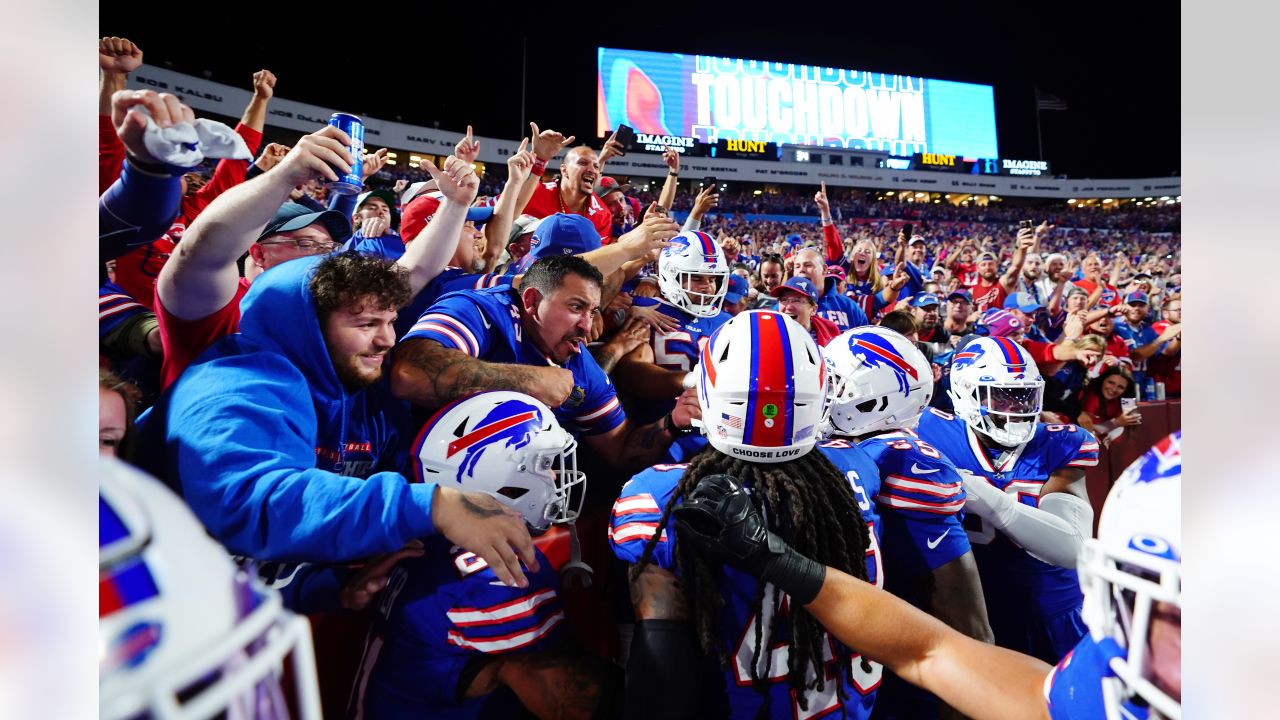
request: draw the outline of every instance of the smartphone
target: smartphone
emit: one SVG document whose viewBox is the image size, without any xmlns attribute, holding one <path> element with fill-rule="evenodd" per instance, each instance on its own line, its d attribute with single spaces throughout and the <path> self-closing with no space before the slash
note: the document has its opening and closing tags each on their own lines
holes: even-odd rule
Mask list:
<svg viewBox="0 0 1280 720">
<path fill-rule="evenodd" d="M 1137 407 L 1138 402 L 1136 398 L 1129 398 L 1121 398 L 1121 405 L 1123 413 L 1127 414 L 1133 412 Z"/>
<path fill-rule="evenodd" d="M 903 225 L 902 231 L 905 239 L 910 240 L 913 235 L 914 228 L 912 223 L 907 223 Z"/>
<path fill-rule="evenodd" d="M 1022 229 L 1033 229 L 1034 225 L 1033 221 L 1029 220 L 1021 220 L 1018 226 Z"/>
<path fill-rule="evenodd" d="M 637 139 L 635 130 L 626 124 L 619 124 L 616 133 L 616 139 L 623 147 L 628 152 L 632 150 Z"/>
<path fill-rule="evenodd" d="M 703 187 L 717 187 L 717 178 L 713 176 L 709 176 L 704 178 Z"/>
</svg>

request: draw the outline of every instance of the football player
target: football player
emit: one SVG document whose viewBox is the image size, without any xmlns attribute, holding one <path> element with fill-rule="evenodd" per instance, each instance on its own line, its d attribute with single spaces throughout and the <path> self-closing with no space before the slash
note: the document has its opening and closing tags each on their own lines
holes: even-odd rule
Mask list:
<svg viewBox="0 0 1280 720">
<path fill-rule="evenodd" d="M 416 477 L 485 493 L 520 513 L 534 536 L 538 570 L 527 572 L 528 588 L 511 587 L 499 582 L 484 560 L 440 538 L 428 538 L 423 556 L 403 561 L 392 571 L 378 605 L 376 624 L 368 640 L 352 695 L 352 713 L 358 717 L 397 718 L 419 717 L 448 718 L 511 717 L 529 711 L 540 717 L 587 717 L 617 694 L 622 674 L 606 662 L 569 649 L 558 571 L 576 561 L 563 527 L 577 518 L 585 491 L 585 478 L 576 468 L 576 441 L 560 426 L 550 408 L 524 394 L 493 390 L 462 399 L 440 410 L 421 430 L 414 444 L 414 469 Z M 560 691 L 547 692 L 548 683 Z"/>
<path fill-rule="evenodd" d="M 306 619 L 284 609 L 279 593 L 264 585 L 252 569 L 237 566 L 222 547 L 212 540 L 183 500 L 150 476 L 114 458 L 103 457 L 99 474 L 99 717 L 105 720 L 171 717 L 283 718 L 291 716 L 281 678 L 291 678 L 295 718 L 321 718 L 320 698 L 310 627 Z M 289 675 L 282 673 L 285 657 L 291 658 Z"/>
<path fill-rule="evenodd" d="M 672 321 L 676 328 L 668 331 L 650 330 L 649 339 L 619 361 L 612 376 L 620 392 L 626 399 L 627 415 L 642 424 L 654 421 L 670 412 L 685 389 L 683 383 L 688 373 L 698 365 L 700 351 L 715 331 L 732 317 L 722 306 L 729 284 L 730 271 L 722 250 L 710 235 L 696 230 L 682 232 L 662 251 L 657 264 L 660 296 L 656 298 L 633 298 L 635 307 L 653 307 Z M 664 461 L 687 458 L 706 445 L 698 434 L 690 433 L 677 439 Z"/>
<path fill-rule="evenodd" d="M 1093 515 L 1085 487 L 1085 468 L 1097 465 L 1099 443 L 1090 432 L 1074 425 L 1038 423 L 1043 403 L 1044 380 L 1027 350 L 1007 338 L 982 337 L 971 341 L 953 354 L 949 392 L 956 412 L 954 416 L 932 408 L 920 418 L 919 436 L 952 460 L 964 474 L 965 524 L 981 576 L 988 614 L 997 644 L 1055 663 L 1079 641 L 1085 629 L 1080 617 L 1081 593 L 1074 571 L 1081 545 L 1091 535 Z"/>
<path fill-rule="evenodd" d="M 700 559 L 676 540 L 671 512 L 701 477 L 727 472 L 737 474 L 767 508 L 768 526 L 781 537 L 853 575 L 879 584 L 881 572 L 874 531 L 875 506 L 857 496 L 858 489 L 815 446 L 825 403 L 825 370 L 819 348 L 801 327 L 781 313 L 756 309 L 734 317 L 712 336 L 695 375 L 707 446 L 686 464 L 654 466 L 631 479 L 614 505 L 610 537 L 616 556 L 631 565 L 632 598 L 637 621 L 627 664 L 626 707 L 638 717 L 808 717 L 841 710 L 852 718 L 867 718 L 881 669 L 829 637 L 807 612 L 769 583 Z"/>
<path fill-rule="evenodd" d="M 965 502 L 962 476 L 950 460 L 912 430 L 932 398 L 934 384 L 930 363 L 914 343 L 894 330 L 873 326 L 848 330 L 823 348 L 831 381 L 829 419 L 825 422 L 820 450 L 855 483 L 859 477 L 864 489 L 875 488 L 868 497 L 880 507 L 886 588 L 973 638 L 991 643 L 991 631 L 973 552 L 958 515 Z M 881 691 L 876 714 L 888 717 L 923 717 L 937 714 L 936 701 L 891 679 Z"/>
<path fill-rule="evenodd" d="M 1086 540 L 1079 557 L 1079 579 L 1085 590 L 1089 633 L 1053 668 L 1029 656 L 974 641 L 863 581 L 802 556 L 768 529 L 753 497 L 735 478 L 722 475 L 705 477 L 674 511 L 679 541 L 702 547 L 706 560 L 723 561 L 755 577 L 766 578 L 816 617 L 832 635 L 878 658 L 900 676 L 931 691 L 965 715 L 980 720 L 1092 720 L 1177 719 L 1181 717 L 1181 432 L 1168 436 L 1131 465 L 1114 484 L 1102 512 L 1097 539 Z"/>
</svg>

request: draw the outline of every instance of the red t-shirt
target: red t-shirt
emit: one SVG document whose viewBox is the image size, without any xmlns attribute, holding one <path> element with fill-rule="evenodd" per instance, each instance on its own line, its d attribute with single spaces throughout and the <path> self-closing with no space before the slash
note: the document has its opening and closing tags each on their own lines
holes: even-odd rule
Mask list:
<svg viewBox="0 0 1280 720">
<path fill-rule="evenodd" d="M 1123 411 L 1119 397 L 1113 400 L 1104 400 L 1099 394 L 1092 392 L 1085 392 L 1081 404 L 1082 412 L 1088 413 L 1093 423 L 1097 424 L 1109 421 L 1121 415 Z"/>
<path fill-rule="evenodd" d="M 956 261 L 950 266 L 953 276 L 958 277 L 962 285 L 967 288 L 972 288 L 980 282 L 976 270 L 976 264 L 971 262 L 967 263 Z"/>
<path fill-rule="evenodd" d="M 990 308 L 1001 308 L 1008 295 L 1007 291 L 1000 282 L 1001 278 L 997 277 L 996 281 L 989 285 L 980 279 L 972 288 L 972 294 L 976 310 L 981 313 Z"/>
<path fill-rule="evenodd" d="M 215 342 L 223 337 L 238 332 L 238 324 L 240 317 L 240 302 L 251 285 L 246 278 L 240 278 L 235 295 L 225 306 L 206 317 L 194 320 L 185 320 L 172 315 L 166 310 L 155 291 L 154 304 L 164 352 L 161 370 L 161 390 L 167 389 L 194 360 Z"/>
<path fill-rule="evenodd" d="M 539 183 L 523 213 L 539 218 L 545 218 L 560 212 L 567 212 L 560 198 L 558 181 Z M 594 193 L 589 197 L 587 212 L 582 214 L 589 219 L 600 235 L 602 243 L 610 238 L 613 214 Z"/>
</svg>

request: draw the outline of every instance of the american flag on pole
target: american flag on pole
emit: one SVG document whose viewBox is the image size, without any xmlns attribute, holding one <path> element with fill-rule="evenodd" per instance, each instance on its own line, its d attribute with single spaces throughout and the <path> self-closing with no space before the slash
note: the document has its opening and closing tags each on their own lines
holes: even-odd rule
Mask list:
<svg viewBox="0 0 1280 720">
<path fill-rule="evenodd" d="M 1066 102 L 1056 96 L 1046 92 L 1042 91 L 1036 88 L 1036 100 L 1037 110 L 1052 110 L 1063 111 L 1067 110 L 1067 106 Z"/>
<path fill-rule="evenodd" d="M 743 418 L 732 416 L 728 414 L 722 413 L 722 419 L 725 425 L 737 429 L 743 429 Z"/>
</svg>

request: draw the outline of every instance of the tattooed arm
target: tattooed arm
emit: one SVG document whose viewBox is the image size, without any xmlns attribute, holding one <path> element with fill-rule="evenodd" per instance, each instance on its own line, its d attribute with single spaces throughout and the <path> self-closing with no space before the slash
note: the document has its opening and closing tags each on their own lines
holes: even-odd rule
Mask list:
<svg viewBox="0 0 1280 720">
<path fill-rule="evenodd" d="M 640 470 L 659 461 L 666 450 L 675 441 L 675 436 L 664 429 L 666 416 L 654 422 L 641 426 L 627 420 L 612 430 L 602 434 L 584 437 L 582 441 L 591 446 L 602 458 L 611 459 L 614 467 L 627 472 L 626 478 L 633 472 Z M 618 481 L 620 485 L 624 477 Z"/>
<path fill-rule="evenodd" d="M 626 670 L 625 696 L 623 705 L 625 718 L 687 718 L 695 707 L 700 683 L 698 670 L 702 662 L 702 655 L 696 641 L 686 599 L 672 572 L 648 564 L 630 584 L 631 596 L 637 620 Z"/>
<path fill-rule="evenodd" d="M 397 347 L 392 363 L 391 390 L 396 397 L 427 408 L 437 408 L 461 397 L 488 390 L 508 390 L 525 393 L 552 407 L 559 407 L 568 397 L 573 387 L 573 377 L 570 371 L 556 367 L 541 367 L 483 361 L 458 350 L 447 348 L 431 339 L 416 338 L 404 341 Z"/>
</svg>

